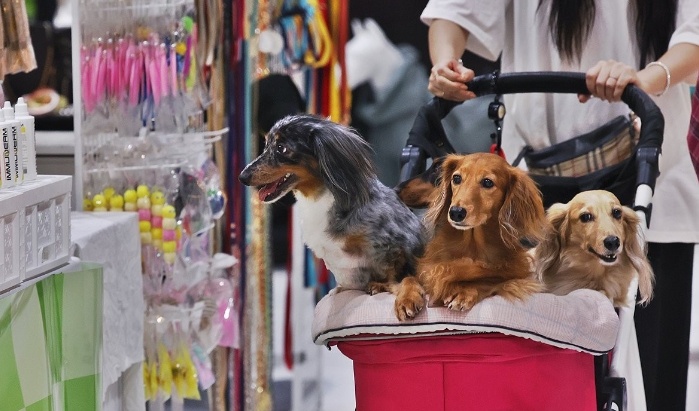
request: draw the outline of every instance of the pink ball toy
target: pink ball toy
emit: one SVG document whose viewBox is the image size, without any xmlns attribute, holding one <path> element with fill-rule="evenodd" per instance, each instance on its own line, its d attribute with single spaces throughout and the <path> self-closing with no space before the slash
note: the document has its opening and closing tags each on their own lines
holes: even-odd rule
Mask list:
<svg viewBox="0 0 699 411">
<path fill-rule="evenodd" d="M 146 221 L 151 219 L 151 214 L 150 210 L 146 209 L 140 209 L 138 210 L 139 220 L 142 221 Z"/>
<path fill-rule="evenodd" d="M 176 237 L 174 230 L 163 230 L 162 235 L 162 239 L 164 242 L 167 241 L 175 241 Z"/>
<path fill-rule="evenodd" d="M 151 221 L 152 227 L 157 228 L 162 228 L 162 217 L 154 216 L 151 219 Z"/>
</svg>

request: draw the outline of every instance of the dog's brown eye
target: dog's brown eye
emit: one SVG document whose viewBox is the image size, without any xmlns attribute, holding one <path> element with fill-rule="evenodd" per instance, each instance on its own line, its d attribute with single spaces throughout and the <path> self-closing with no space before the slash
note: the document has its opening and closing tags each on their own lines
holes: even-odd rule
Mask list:
<svg viewBox="0 0 699 411">
<path fill-rule="evenodd" d="M 277 145 L 276 149 L 279 154 L 286 154 L 287 150 L 287 147 L 281 144 L 277 144 Z"/>
<path fill-rule="evenodd" d="M 580 221 L 584 223 L 586 223 L 594 220 L 594 217 L 589 213 L 582 213 L 580 216 Z"/>
<path fill-rule="evenodd" d="M 612 214 L 613 218 L 617 219 L 618 220 L 622 218 L 622 210 L 617 208 L 616 208 L 612 210 Z"/>
<path fill-rule="evenodd" d="M 454 175 L 452 178 L 453 183 L 458 185 L 459 184 L 462 182 L 462 177 L 459 175 Z"/>
<path fill-rule="evenodd" d="M 490 179 L 486 178 L 481 181 L 481 183 L 482 187 L 487 188 L 491 188 L 494 186 L 494 182 Z"/>
</svg>

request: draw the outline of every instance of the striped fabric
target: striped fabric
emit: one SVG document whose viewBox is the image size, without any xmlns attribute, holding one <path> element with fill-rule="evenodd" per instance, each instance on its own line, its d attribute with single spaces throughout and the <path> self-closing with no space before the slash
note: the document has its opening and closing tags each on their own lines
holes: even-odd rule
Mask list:
<svg viewBox="0 0 699 411">
<path fill-rule="evenodd" d="M 564 177 L 576 177 L 583 176 L 588 174 L 619 163 L 631 156 L 633 148 L 636 143 L 634 134 L 630 128 L 625 129 L 613 139 L 591 151 L 580 156 L 563 162 L 547 168 L 535 168 L 528 166 L 529 174 Z"/>
<path fill-rule="evenodd" d="M 692 112 L 687 140 L 691 158 L 698 177 L 699 179 L 699 94 L 696 90 L 699 86 L 699 80 L 697 86 L 694 90 L 692 102 Z"/>
<path fill-rule="evenodd" d="M 101 410 L 101 379 L 102 302 L 102 268 L 84 264 L 82 271 L 68 274 L 56 274 L 18 291 L 0 297 L 0 411 L 24 411 Z"/>
</svg>

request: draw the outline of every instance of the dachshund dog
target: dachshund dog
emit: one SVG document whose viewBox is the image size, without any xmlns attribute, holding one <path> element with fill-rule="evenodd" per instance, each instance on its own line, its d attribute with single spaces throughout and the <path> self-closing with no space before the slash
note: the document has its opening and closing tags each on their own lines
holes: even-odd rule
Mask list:
<svg viewBox="0 0 699 411">
<path fill-rule="evenodd" d="M 587 288 L 600 291 L 610 299 L 614 306 L 626 305 L 628 288 L 635 274 L 639 276 L 640 303 L 646 303 L 651 299 L 654 279 L 652 269 L 646 258 L 643 243 L 638 234 L 639 218 L 633 210 L 628 207 L 622 206 L 616 196 L 608 191 L 594 190 L 579 193 L 567 204 L 555 203 L 546 211 L 550 225 L 544 240 L 536 247 L 535 254 L 537 275 L 550 293 L 564 295 L 576 289 Z"/>
<path fill-rule="evenodd" d="M 420 219 L 400 201 L 396 193 L 378 181 L 370 155 L 370 146 L 349 128 L 312 115 L 287 116 L 277 122 L 267 135 L 264 152 L 242 170 L 239 179 L 243 184 L 257 187 L 259 199 L 267 203 L 274 202 L 290 191 L 294 193 L 304 241 L 317 257 L 322 259 L 338 281 L 338 291 L 345 289 L 360 289 L 372 294 L 388 291 L 396 295 L 395 312 L 400 321 L 412 318 L 424 307 L 424 292 L 416 277 L 416 259 L 424 250 L 425 237 Z"/>
<path fill-rule="evenodd" d="M 532 179 L 523 171 L 511 166 L 501 157 L 488 153 L 476 153 L 468 155 L 450 155 L 443 162 L 437 197 L 425 215 L 426 226 L 433 231 L 431 240 L 427 244 L 424 256 L 418 260 L 419 277 L 433 305 L 443 305 L 454 310 L 467 310 L 480 301 L 490 296 L 499 295 L 509 300 L 522 299 L 542 289 L 541 284 L 534 278 L 533 263 L 523 241 L 536 242 L 543 238 L 546 221 L 541 195 Z"/>
<path fill-rule="evenodd" d="M 428 208 L 430 204 L 434 201 L 434 196 L 439 193 L 437 189 L 438 181 L 442 171 L 442 167 L 445 157 L 441 157 L 434 160 L 428 169 L 420 174 L 410 179 L 400 183 L 395 188 L 399 197 L 408 207 L 416 209 L 423 209 Z"/>
</svg>

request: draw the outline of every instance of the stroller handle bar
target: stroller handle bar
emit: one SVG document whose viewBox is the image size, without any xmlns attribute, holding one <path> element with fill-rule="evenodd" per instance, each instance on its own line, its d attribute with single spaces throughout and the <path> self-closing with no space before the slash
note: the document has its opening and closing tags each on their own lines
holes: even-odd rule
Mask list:
<svg viewBox="0 0 699 411">
<path fill-rule="evenodd" d="M 401 182 L 411 178 L 421 172 L 418 162 L 424 160 L 425 154 L 434 159 L 455 152 L 445 134 L 441 121 L 453 108 L 462 103 L 435 97 L 420 109 L 410 132 L 402 158 Z M 584 73 L 568 72 L 540 72 L 500 73 L 496 72 L 478 76 L 467 84 L 469 90 L 479 96 L 524 93 L 552 93 L 589 94 Z M 623 91 L 621 99 L 640 119 L 642 123 L 639 140 L 636 148 L 638 171 L 637 185 L 645 184 L 654 189 L 656 179 L 658 175 L 658 159 L 663 141 L 664 119 L 660 110 L 651 98 L 644 92 L 633 84 L 629 84 Z"/>
</svg>

